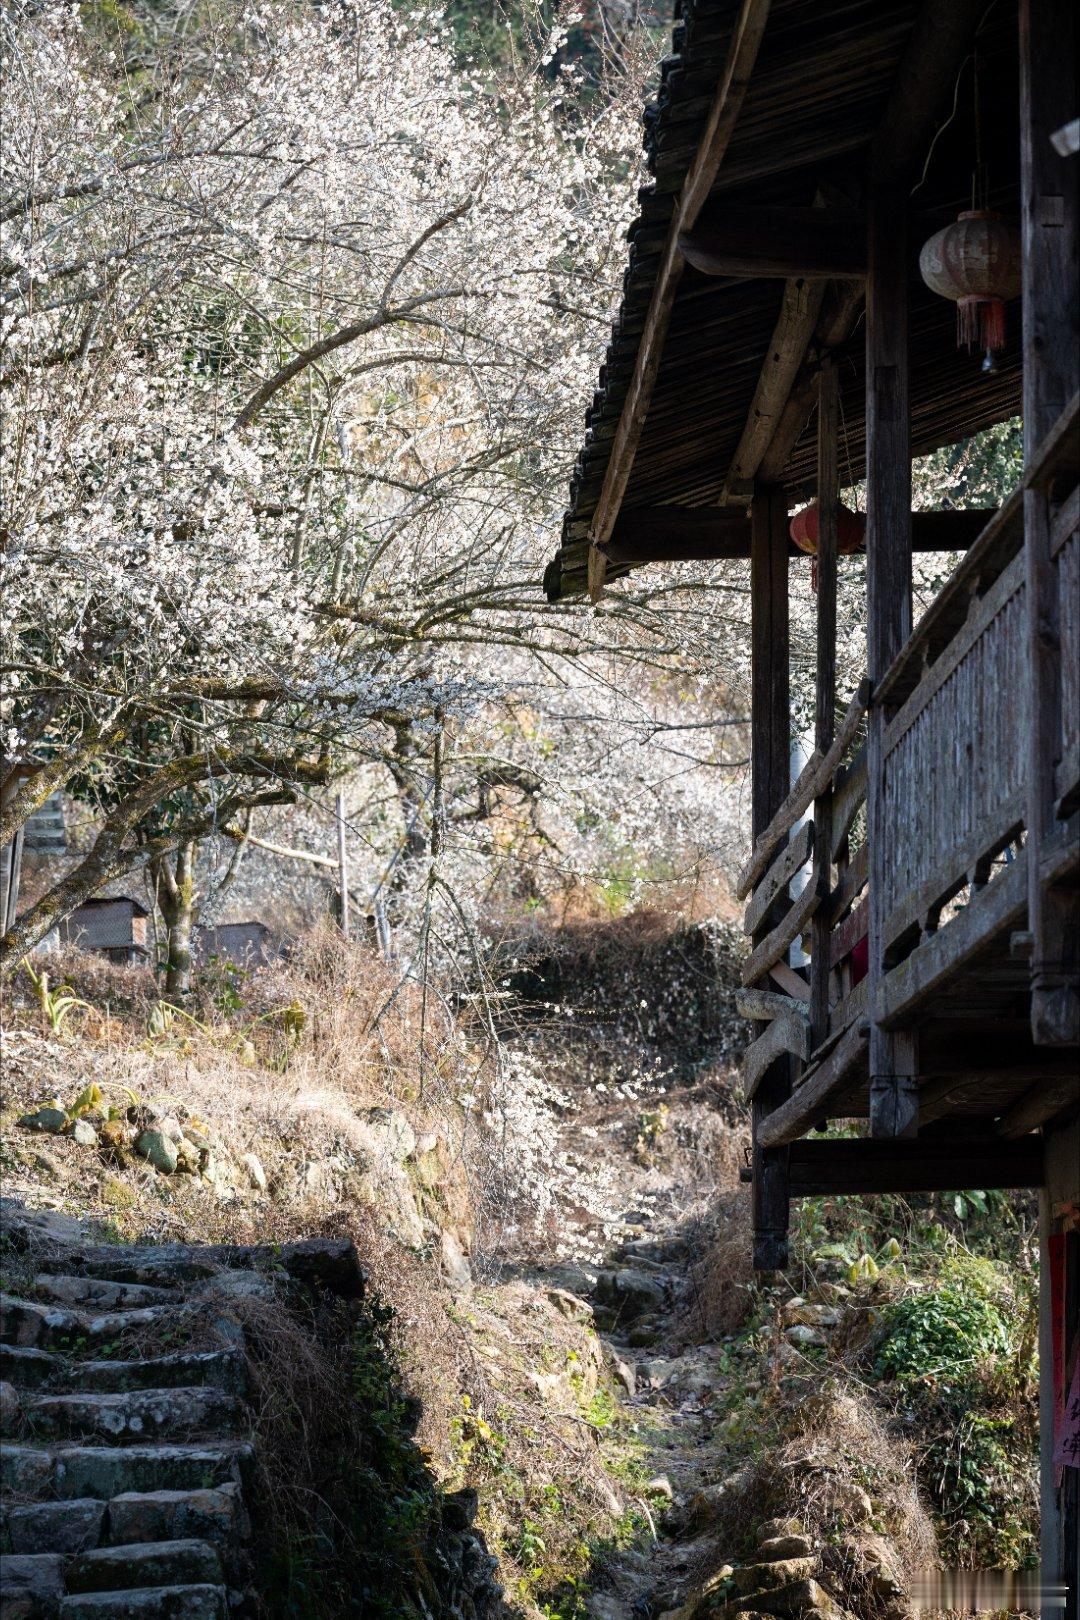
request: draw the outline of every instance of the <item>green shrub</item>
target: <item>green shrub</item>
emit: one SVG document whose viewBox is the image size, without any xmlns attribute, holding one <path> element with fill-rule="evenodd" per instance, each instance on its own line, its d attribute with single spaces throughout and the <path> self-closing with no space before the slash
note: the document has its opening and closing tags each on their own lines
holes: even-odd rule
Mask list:
<svg viewBox="0 0 1080 1620">
<path fill-rule="evenodd" d="M 982 1293 L 948 1284 L 933 1290 L 909 1295 L 891 1304 L 884 1313 L 885 1335 L 877 1353 L 878 1374 L 913 1382 L 927 1376 L 946 1377 L 962 1375 L 991 1357 L 1009 1354 L 1011 1347 L 1010 1333 L 997 1305 Z"/>
</svg>

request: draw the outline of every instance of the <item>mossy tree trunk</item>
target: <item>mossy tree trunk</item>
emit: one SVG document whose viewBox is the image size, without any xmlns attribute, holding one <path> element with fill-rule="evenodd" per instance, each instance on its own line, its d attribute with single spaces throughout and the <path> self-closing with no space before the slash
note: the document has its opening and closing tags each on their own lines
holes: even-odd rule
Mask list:
<svg viewBox="0 0 1080 1620">
<path fill-rule="evenodd" d="M 195 871 L 198 845 L 195 840 L 190 840 L 181 844 L 172 857 L 166 856 L 154 862 L 153 870 L 158 903 L 167 930 L 167 953 L 164 992 L 167 997 L 182 997 L 190 993 L 192 962 L 192 938 L 195 908 Z"/>
</svg>

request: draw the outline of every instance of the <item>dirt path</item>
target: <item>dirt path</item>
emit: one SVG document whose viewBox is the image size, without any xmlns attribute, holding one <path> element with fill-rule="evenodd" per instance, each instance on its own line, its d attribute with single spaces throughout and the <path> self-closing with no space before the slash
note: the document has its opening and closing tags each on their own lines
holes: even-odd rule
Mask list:
<svg viewBox="0 0 1080 1620">
<path fill-rule="evenodd" d="M 727 1473 L 721 1410 L 739 1372 L 733 1366 L 730 1346 L 704 1332 L 696 1259 L 700 1257 L 698 1220 L 724 1181 L 731 1190 L 742 1137 L 727 1082 L 714 1076 L 691 1086 L 666 1088 L 632 1079 L 588 1083 L 566 1089 L 567 1106 L 559 1124 L 555 1215 L 550 1225 L 556 1259 L 538 1254 L 534 1276 L 590 1300 L 608 1363 L 622 1392 L 622 1408 L 650 1486 L 635 1499 L 654 1537 L 650 1551 L 626 1550 L 607 1561 L 585 1606 L 597 1620 L 643 1620 L 676 1606 L 702 1550 L 694 1544 L 694 1505 L 703 1512 L 708 1492 Z"/>
</svg>

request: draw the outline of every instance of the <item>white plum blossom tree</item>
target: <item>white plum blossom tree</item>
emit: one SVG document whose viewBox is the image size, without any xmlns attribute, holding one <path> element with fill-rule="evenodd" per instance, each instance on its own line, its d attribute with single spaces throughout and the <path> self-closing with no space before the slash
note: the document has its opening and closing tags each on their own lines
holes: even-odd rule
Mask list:
<svg viewBox="0 0 1080 1620">
<path fill-rule="evenodd" d="M 182 983 L 193 844 L 210 830 L 234 830 L 253 808 L 297 799 L 349 769 L 393 785 L 403 829 L 396 887 L 425 891 L 433 855 L 491 851 L 478 832 L 505 798 L 527 811 L 528 832 L 572 867 L 589 828 L 623 817 L 628 841 L 655 815 L 658 782 L 693 775 L 670 739 L 722 724 L 737 702 L 744 581 L 721 568 L 679 589 L 656 580 L 597 609 L 544 610 L 539 588 L 623 261 L 621 234 L 632 210 L 643 53 L 620 39 L 618 73 L 583 100 L 569 70 L 551 71 L 559 25 L 531 62 L 520 57 L 497 77 L 454 59 L 448 25 L 426 10 L 405 17 L 384 0 L 339 0 L 333 6 L 230 0 L 212 8 L 129 5 L 126 32 L 71 4 L 13 8 L 2 21 L 7 99 L 0 223 L 5 562 L 2 840 L 58 787 L 96 805 L 95 839 L 80 861 L 21 917 L 0 947 L 5 972 L 86 894 L 131 865 L 148 862 L 175 913 Z M 722 731 L 709 733 L 698 763 L 726 768 L 732 755 Z M 557 801 L 546 829 L 537 802 L 551 788 Z"/>
</svg>

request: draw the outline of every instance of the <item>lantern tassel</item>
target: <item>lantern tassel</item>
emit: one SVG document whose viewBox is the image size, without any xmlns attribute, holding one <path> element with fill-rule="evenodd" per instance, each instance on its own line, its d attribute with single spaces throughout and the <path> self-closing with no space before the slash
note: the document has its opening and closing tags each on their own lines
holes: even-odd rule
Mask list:
<svg viewBox="0 0 1080 1620">
<path fill-rule="evenodd" d="M 1006 340 L 1006 314 L 1004 302 L 999 297 L 969 296 L 957 300 L 957 346 L 967 348 L 969 352 L 976 344 L 989 353 L 995 353 L 1004 349 Z"/>
</svg>

